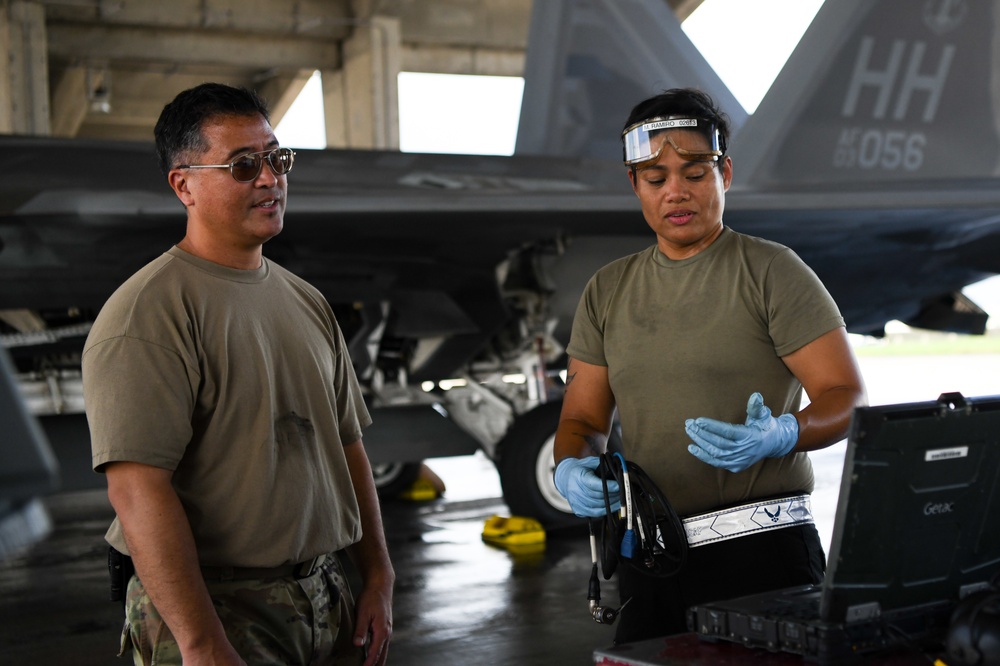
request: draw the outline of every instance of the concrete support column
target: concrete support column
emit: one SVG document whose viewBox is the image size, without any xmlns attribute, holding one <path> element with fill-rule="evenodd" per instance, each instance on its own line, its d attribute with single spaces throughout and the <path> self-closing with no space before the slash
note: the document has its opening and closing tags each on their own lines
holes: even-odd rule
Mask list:
<svg viewBox="0 0 1000 666">
<path fill-rule="evenodd" d="M 69 66 L 52 84 L 52 96 L 50 116 L 51 132 L 52 136 L 69 137 L 74 137 L 85 120 L 89 108 L 88 87 L 91 77 L 88 72 L 88 68 L 84 66 Z"/>
<path fill-rule="evenodd" d="M 44 6 L 40 3 L 18 0 L 1 0 L 0 5 L 0 42 L 6 57 L 0 65 L 0 132 L 19 134 L 48 135 L 50 131 L 47 44 Z"/>
<path fill-rule="evenodd" d="M 401 33 L 399 19 L 392 17 L 374 16 L 369 20 L 359 25 L 352 36 L 344 42 L 343 64 L 341 70 L 321 70 L 327 140 L 327 147 L 367 149 L 399 149 L 398 110 L 398 76 L 401 64 Z"/>
</svg>

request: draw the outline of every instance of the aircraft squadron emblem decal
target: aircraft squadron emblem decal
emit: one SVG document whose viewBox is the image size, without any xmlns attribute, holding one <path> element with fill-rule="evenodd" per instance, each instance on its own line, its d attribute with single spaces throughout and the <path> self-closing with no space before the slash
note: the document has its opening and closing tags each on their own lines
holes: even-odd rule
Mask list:
<svg viewBox="0 0 1000 666">
<path fill-rule="evenodd" d="M 962 23 L 968 12 L 968 7 L 965 0 L 927 0 L 924 6 L 923 15 L 924 23 L 935 33 L 939 35 L 952 31 Z"/>
</svg>

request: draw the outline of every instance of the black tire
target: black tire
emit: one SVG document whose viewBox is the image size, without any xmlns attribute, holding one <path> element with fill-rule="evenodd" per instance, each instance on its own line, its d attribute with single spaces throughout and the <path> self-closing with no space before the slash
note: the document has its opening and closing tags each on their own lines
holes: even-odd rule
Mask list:
<svg viewBox="0 0 1000 666">
<path fill-rule="evenodd" d="M 565 499 L 557 492 L 553 479 L 554 466 L 553 457 L 553 445 L 562 405 L 561 401 L 544 404 L 519 417 L 499 444 L 497 465 L 505 502 L 513 515 L 530 517 L 539 521 L 546 530 L 586 525 L 585 520 L 574 515 Z"/>
<path fill-rule="evenodd" d="M 397 498 L 400 494 L 411 487 L 419 475 L 422 462 L 394 462 L 371 464 L 372 472 L 377 492 L 380 498 L 385 499 Z"/>
</svg>

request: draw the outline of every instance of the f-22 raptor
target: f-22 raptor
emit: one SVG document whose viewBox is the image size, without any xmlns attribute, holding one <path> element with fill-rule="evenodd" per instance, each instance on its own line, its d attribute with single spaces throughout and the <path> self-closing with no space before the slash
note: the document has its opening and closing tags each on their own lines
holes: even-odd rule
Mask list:
<svg viewBox="0 0 1000 666">
<path fill-rule="evenodd" d="M 285 230 L 265 247 L 266 255 L 316 285 L 336 308 L 375 421 L 364 437 L 384 490 L 413 477 L 423 459 L 483 451 L 496 463 L 508 508 L 554 527 L 574 519 L 552 483 L 552 443 L 560 405 L 561 379 L 572 314 L 586 280 L 600 265 L 653 244 L 621 162 L 620 127 L 633 104 L 668 87 L 697 86 L 716 98 L 731 117 L 734 184 L 726 199 L 725 224 L 791 246 L 817 273 L 840 305 L 850 331 L 880 336 L 891 319 L 942 332 L 983 333 L 987 314 L 960 293 L 963 287 L 1000 272 L 1000 3 L 993 0 L 842 0 L 825 3 L 756 111 L 748 115 L 683 32 L 663 0 L 548 0 L 534 3 L 525 68 L 525 89 L 516 149 L 512 157 L 409 154 L 385 151 L 300 150 L 291 180 Z M 79 388 L 79 354 L 86 331 L 106 299 L 131 273 L 180 239 L 184 212 L 155 168 L 151 145 L 0 136 L 0 308 L 4 320 L 2 340 L 14 359 L 23 391 L 51 437 L 86 452 L 88 442 Z"/>
</svg>

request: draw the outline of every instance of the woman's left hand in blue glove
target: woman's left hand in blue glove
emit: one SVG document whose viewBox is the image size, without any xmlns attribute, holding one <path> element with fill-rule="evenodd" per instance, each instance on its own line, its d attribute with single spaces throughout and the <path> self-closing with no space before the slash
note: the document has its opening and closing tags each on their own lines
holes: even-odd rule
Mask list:
<svg viewBox="0 0 1000 666">
<path fill-rule="evenodd" d="M 755 392 L 749 399 L 747 407 L 747 418 L 744 425 L 728 423 L 704 417 L 685 420 L 685 430 L 694 442 L 688 446 L 689 452 L 703 462 L 733 472 L 741 472 L 764 458 L 785 456 L 794 448 L 798 439 L 799 431 L 798 420 L 791 414 L 784 414 L 777 418 L 773 417 L 770 409 L 764 404 L 761 394 Z"/>
</svg>

